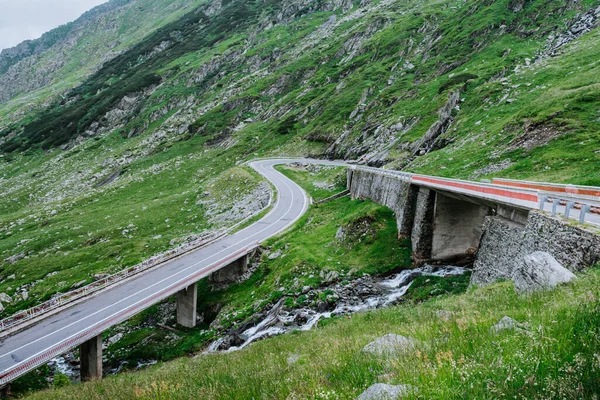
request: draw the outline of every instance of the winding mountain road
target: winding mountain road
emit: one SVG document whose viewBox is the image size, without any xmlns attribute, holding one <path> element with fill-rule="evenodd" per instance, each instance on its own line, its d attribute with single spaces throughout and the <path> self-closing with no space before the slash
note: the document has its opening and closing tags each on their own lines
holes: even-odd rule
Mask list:
<svg viewBox="0 0 600 400">
<path fill-rule="evenodd" d="M 277 199 L 269 213 L 258 221 L 231 235 L 138 274 L 120 283 L 102 290 L 81 301 L 67 306 L 12 335 L 5 335 L 0 341 L 0 386 L 64 353 L 145 309 L 173 295 L 247 253 L 261 242 L 287 229 L 299 219 L 308 209 L 310 199 L 302 188 L 274 168 L 278 164 L 284 164 L 297 161 L 331 165 L 347 165 L 342 163 L 319 160 L 293 159 L 256 160 L 248 164 L 273 184 L 277 192 Z M 392 171 L 384 173 L 396 174 L 414 183 L 466 195 L 493 199 L 531 209 L 538 207 L 537 193 L 527 189 L 506 188 L 502 186 L 421 176 Z M 593 215 L 592 223 L 599 224 L 599 215 Z"/>
<path fill-rule="evenodd" d="M 63 353 L 147 308 L 173 295 L 184 288 L 228 264 L 261 242 L 287 229 L 305 213 L 309 204 L 309 198 L 302 188 L 279 172 L 274 169 L 274 165 L 298 161 L 294 159 L 288 160 L 263 160 L 250 163 L 252 167 L 272 183 L 277 191 L 277 199 L 269 213 L 257 222 L 227 237 L 135 276 L 120 284 L 106 289 L 75 305 L 67 308 L 11 336 L 3 338 L 0 342 L 0 385 L 6 383 Z M 336 163 L 318 162 L 332 164 Z"/>
</svg>

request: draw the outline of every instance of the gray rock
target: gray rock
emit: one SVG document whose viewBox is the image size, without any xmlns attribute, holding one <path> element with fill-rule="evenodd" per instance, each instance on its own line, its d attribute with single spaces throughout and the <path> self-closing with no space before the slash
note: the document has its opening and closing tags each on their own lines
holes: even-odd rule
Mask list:
<svg viewBox="0 0 600 400">
<path fill-rule="evenodd" d="M 28 299 L 29 295 L 27 290 L 23 290 L 21 294 L 21 296 L 24 301 Z"/>
<path fill-rule="evenodd" d="M 374 356 L 383 357 L 395 356 L 409 352 L 415 349 L 419 343 L 415 338 L 392 334 L 387 334 L 366 345 L 362 350 L 363 352 L 374 355 Z"/>
<path fill-rule="evenodd" d="M 411 385 L 391 385 L 378 383 L 371 386 L 360 395 L 356 400 L 394 400 L 399 399 L 416 390 Z"/>
<path fill-rule="evenodd" d="M 568 282 L 576 278 L 574 274 L 565 268 L 548 252 L 537 251 L 523 257 L 523 262 L 515 268 L 512 276 L 516 293 L 527 293 L 554 288 L 559 284 Z"/>
<path fill-rule="evenodd" d="M 0 313 L 4 311 L 5 308 L 1 302 L 0 303 Z"/>
<path fill-rule="evenodd" d="M 324 279 L 326 283 L 332 282 L 338 279 L 339 277 L 339 273 L 335 271 L 329 271 L 331 272 L 327 273 Z"/>
<path fill-rule="evenodd" d="M 280 257 L 282 253 L 280 250 L 277 251 L 269 255 L 268 258 L 271 260 L 276 259 Z"/>
<path fill-rule="evenodd" d="M 296 363 L 300 360 L 300 356 L 296 354 L 293 354 L 288 357 L 287 362 L 288 365 L 292 365 Z"/>
<path fill-rule="evenodd" d="M 505 315 L 498 323 L 491 327 L 490 331 L 495 334 L 498 334 L 505 331 L 519 330 L 523 331 L 527 330 L 527 326 Z"/>
<path fill-rule="evenodd" d="M 9 264 L 13 264 L 19 261 L 25 257 L 25 253 L 23 252 L 16 254 L 5 259 L 5 261 Z"/>
<path fill-rule="evenodd" d="M 0 293 L 0 301 L 6 303 L 12 303 L 13 299 L 8 294 L 4 293 Z"/>
<path fill-rule="evenodd" d="M 84 280 L 73 284 L 71 287 L 71 289 L 76 289 L 81 287 L 85 285 L 86 281 Z"/>
</svg>

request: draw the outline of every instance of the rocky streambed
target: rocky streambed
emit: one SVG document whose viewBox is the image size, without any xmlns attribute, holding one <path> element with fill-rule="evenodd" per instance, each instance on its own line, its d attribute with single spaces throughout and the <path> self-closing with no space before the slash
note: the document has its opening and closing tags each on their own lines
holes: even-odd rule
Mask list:
<svg viewBox="0 0 600 400">
<path fill-rule="evenodd" d="M 205 353 L 210 353 L 222 351 L 228 352 L 242 349 L 255 341 L 294 331 L 303 331 L 310 330 L 322 319 L 352 314 L 360 311 L 371 310 L 392 305 L 398 302 L 407 293 L 415 278 L 422 276 L 432 276 L 443 277 L 461 275 L 470 270 L 466 268 L 453 266 L 427 266 L 402 271 L 390 277 L 375 277 L 367 275 L 359 278 L 316 289 L 305 288 L 302 295 L 305 296 L 306 302 L 313 305 L 295 308 L 286 305 L 286 297 L 281 299 L 267 311 L 256 314 L 245 323 L 229 332 L 209 345 Z"/>
<path fill-rule="evenodd" d="M 292 297 L 283 297 L 268 309 L 257 313 L 240 325 L 223 333 L 221 337 L 210 343 L 203 354 L 219 352 L 229 352 L 242 349 L 254 342 L 293 331 L 304 331 L 312 329 L 321 320 L 333 317 L 353 314 L 358 312 L 390 306 L 401 301 L 418 276 L 447 277 L 461 275 L 471 270 L 465 267 L 449 266 L 436 266 L 426 265 L 420 268 L 408 269 L 389 276 L 377 276 L 365 275 L 357 278 L 341 280 L 335 283 L 316 288 L 304 287 L 299 295 Z M 74 352 L 72 351 L 54 359 L 48 364 L 53 375 L 64 374 L 75 382 L 79 380 L 79 360 Z M 139 369 L 156 363 L 156 360 L 132 361 L 123 361 L 116 366 L 105 370 L 105 374 L 109 375 L 118 373 L 123 369 Z M 174 314 L 173 304 L 165 304 L 164 319 Z M 123 334 L 117 334 L 106 342 L 106 346 L 119 340 Z"/>
</svg>

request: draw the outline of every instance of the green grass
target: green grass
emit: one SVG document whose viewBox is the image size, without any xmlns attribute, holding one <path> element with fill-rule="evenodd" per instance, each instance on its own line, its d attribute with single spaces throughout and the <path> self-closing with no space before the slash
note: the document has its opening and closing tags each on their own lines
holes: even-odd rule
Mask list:
<svg viewBox="0 0 600 400">
<path fill-rule="evenodd" d="M 55 389 L 34 394 L 32 399 L 160 398 L 184 399 L 201 397 L 206 399 L 309 398 L 347 399 L 354 398 L 372 383 L 409 384 L 418 387 L 418 393 L 407 398 L 438 399 L 476 398 L 481 399 L 514 398 L 522 399 L 591 398 L 599 393 L 600 371 L 596 351 L 600 343 L 600 302 L 599 298 L 600 270 L 592 269 L 580 275 L 577 281 L 554 290 L 526 297 L 516 296 L 509 281 L 484 288 L 475 288 L 462 295 L 448 295 L 420 304 L 407 304 L 397 307 L 356 314 L 349 318 L 335 319 L 312 331 L 282 336 L 257 343 L 242 351 L 228 354 L 218 354 L 160 364 L 138 373 L 122 375 L 66 389 Z M 362 354 L 360 349 L 374 338 L 389 332 L 415 337 L 422 342 L 417 351 L 385 361 Z M 506 315 L 527 324 L 529 331 L 492 334 L 490 327 Z M 439 318 L 436 314 L 440 309 L 454 313 L 449 321 Z M 299 359 L 296 363 L 288 363 L 288 358 L 293 355 Z"/>
<path fill-rule="evenodd" d="M 288 166 L 276 166 L 275 168 L 302 186 L 312 198 L 316 201 L 322 200 L 345 190 L 347 185 L 346 180 L 346 168 L 341 167 L 319 166 L 308 166 L 309 173 L 306 173 L 305 168 L 296 168 Z"/>
<path fill-rule="evenodd" d="M 304 303 L 300 294 L 304 286 L 318 287 L 322 284 L 321 271 L 336 271 L 345 279 L 360 276 L 364 273 L 382 273 L 410 266 L 410 254 L 408 242 L 398 240 L 395 219 L 391 210 L 368 201 L 352 201 L 347 197 L 324 204 L 311 206 L 306 215 L 288 231 L 264 244 L 271 252 L 280 251 L 284 254 L 280 258 L 272 260 L 263 255 L 258 270 L 246 281 L 223 290 L 212 291 L 206 279 L 199 282 L 198 309 L 201 313 L 222 306 L 218 324 L 223 329 L 234 327 L 243 322 L 252 315 L 265 309 L 286 295 L 289 305 Z M 158 306 L 153 306 L 118 326 L 104 333 L 105 340 L 119 333 L 125 334 L 119 341 L 109 346 L 106 352 L 107 367 L 115 367 L 126 361 L 123 370 L 135 368 L 139 362 L 146 362 L 150 360 L 168 360 L 197 352 L 209 343 L 218 333 L 202 322 L 195 330 L 177 326 L 177 333 L 159 326 L 159 307 L 165 307 L 172 303 L 172 299 Z M 317 168 L 318 172 L 310 172 L 280 165 L 278 169 L 289 175 L 314 196 L 328 197 L 344 188 L 342 182 L 345 178 L 345 168 Z M 207 181 L 203 189 L 209 192 L 208 198 L 228 194 L 224 205 L 235 197 L 249 192 L 258 179 L 257 173 L 245 167 L 234 167 L 223 172 L 217 178 Z M 334 237 L 341 226 L 351 227 L 364 220 L 370 221 L 368 234 L 363 236 L 351 236 L 341 243 Z M 22 393 L 27 388 L 40 388 L 29 383 L 48 372 L 38 371 L 20 379 L 17 386 Z M 165 325 L 175 326 L 176 313 L 167 311 Z M 314 182 L 325 183 L 331 187 L 314 191 Z"/>
</svg>

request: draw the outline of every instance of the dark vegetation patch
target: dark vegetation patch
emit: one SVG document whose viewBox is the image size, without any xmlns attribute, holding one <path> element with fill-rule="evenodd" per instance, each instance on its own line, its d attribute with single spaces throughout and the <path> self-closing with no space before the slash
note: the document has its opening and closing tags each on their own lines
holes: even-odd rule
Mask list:
<svg viewBox="0 0 600 400">
<path fill-rule="evenodd" d="M 471 273 L 469 272 L 462 275 L 453 275 L 445 277 L 429 276 L 420 276 L 415 279 L 405 295 L 403 299 L 420 302 L 421 301 L 425 301 L 435 296 L 453 294 L 459 294 L 465 292 L 469 286 Z"/>
<path fill-rule="evenodd" d="M 237 0 L 224 4 L 224 9 L 213 17 L 208 17 L 198 8 L 179 19 L 157 30 L 127 52 L 106 63 L 100 70 L 90 77 L 81 85 L 71 91 L 61 103 L 52 105 L 35 119 L 24 124 L 24 131 L 22 135 L 3 144 L 0 149 L 5 152 L 24 150 L 33 146 L 40 146 L 45 149 L 60 146 L 88 128 L 91 123 L 98 120 L 116 104 L 123 96 L 160 83 L 162 79 L 155 72 L 177 58 L 189 53 L 209 48 L 218 42 L 244 30 L 256 21 L 263 7 L 275 8 L 279 7 L 278 1 L 270 0 L 266 4 L 255 0 L 245 1 Z M 166 50 L 148 59 L 153 49 L 165 41 L 172 40 L 172 32 L 178 32 L 179 39 Z"/>
<path fill-rule="evenodd" d="M 451 78 L 446 82 L 439 87 L 438 93 L 441 93 L 450 88 L 453 86 L 460 84 L 465 83 L 470 80 L 474 80 L 478 78 L 478 76 L 473 74 L 467 73 L 463 73 L 465 74 L 459 74 Z"/>
</svg>

